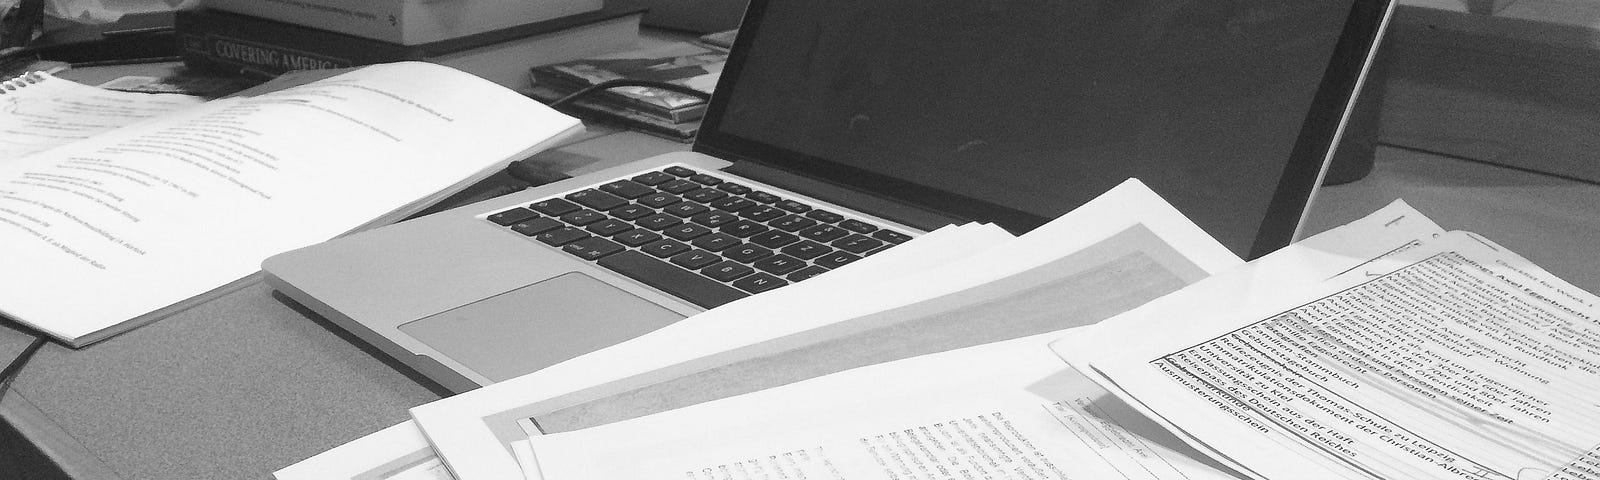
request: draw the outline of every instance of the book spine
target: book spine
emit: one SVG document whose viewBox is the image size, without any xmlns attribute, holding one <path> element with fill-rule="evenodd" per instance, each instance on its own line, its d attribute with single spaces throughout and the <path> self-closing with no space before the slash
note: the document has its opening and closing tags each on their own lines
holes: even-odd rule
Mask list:
<svg viewBox="0 0 1600 480">
<path fill-rule="evenodd" d="M 427 1 L 405 0 L 207 0 L 206 6 L 214 9 L 249 15 L 376 40 L 404 45 L 429 43 L 602 9 L 604 3 L 600 0 L 440 0 Z"/>
<path fill-rule="evenodd" d="M 404 46 L 363 38 L 239 15 L 200 10 L 179 11 L 174 22 L 180 45 L 180 54 L 187 65 L 197 68 L 268 75 L 276 75 L 292 70 L 331 68 L 341 68 L 378 63 L 416 59 L 422 56 L 421 52 Z"/>
</svg>

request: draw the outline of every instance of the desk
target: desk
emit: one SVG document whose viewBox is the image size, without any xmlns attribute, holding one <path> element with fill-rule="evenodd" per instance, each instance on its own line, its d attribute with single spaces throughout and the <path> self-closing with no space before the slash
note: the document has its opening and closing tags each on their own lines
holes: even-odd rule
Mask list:
<svg viewBox="0 0 1600 480">
<path fill-rule="evenodd" d="M 0 415 L 63 461 L 74 478 L 181 479 L 264 478 L 272 471 L 407 418 L 407 408 L 440 398 L 444 391 L 410 375 L 327 322 L 288 302 L 260 283 L 252 283 L 217 299 L 80 351 L 48 344 L 23 372 L 0 407 Z M 1501 243 L 1589 291 L 1600 291 L 1600 265 L 1586 260 L 1600 255 L 1600 245 L 1589 242 L 1600 234 L 1600 186 L 1409 150 L 1380 147 L 1372 174 L 1357 182 L 1325 189 L 1314 205 L 1307 232 L 1318 232 L 1362 216 L 1396 198 L 1404 198 L 1446 227 L 1473 230 Z M 685 147 L 681 144 L 633 133 L 613 133 L 543 154 L 540 158 L 580 171 Z M 28 340 L 21 334 L 0 330 L 0 358 L 11 358 Z"/>
</svg>

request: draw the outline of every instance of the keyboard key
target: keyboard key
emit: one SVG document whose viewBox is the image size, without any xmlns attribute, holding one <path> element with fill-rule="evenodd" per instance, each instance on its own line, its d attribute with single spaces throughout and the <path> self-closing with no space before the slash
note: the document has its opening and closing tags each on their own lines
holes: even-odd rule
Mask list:
<svg viewBox="0 0 1600 480">
<path fill-rule="evenodd" d="M 912 238 L 908 235 L 890 230 L 884 229 L 872 233 L 872 237 L 892 243 L 902 243 Z"/>
<path fill-rule="evenodd" d="M 802 237 L 820 242 L 830 242 L 850 234 L 847 230 L 831 225 L 824 224 L 808 228 L 797 233 Z"/>
<path fill-rule="evenodd" d="M 565 227 L 557 229 L 550 230 L 536 236 L 535 239 L 552 246 L 561 246 L 590 236 L 588 233 L 580 229 L 572 227 Z"/>
<path fill-rule="evenodd" d="M 790 213 L 778 208 L 766 205 L 762 205 L 747 209 L 739 213 L 742 217 L 761 222 L 765 222 L 786 216 Z"/>
<path fill-rule="evenodd" d="M 773 227 L 788 232 L 796 232 L 809 227 L 817 225 L 817 221 L 798 215 L 791 214 L 768 223 Z"/>
<path fill-rule="evenodd" d="M 687 271 L 638 252 L 626 251 L 605 257 L 598 261 L 600 265 L 703 308 L 712 308 L 747 296 L 744 292 L 715 281 L 693 272 Z"/>
<path fill-rule="evenodd" d="M 799 282 L 829 271 L 828 269 L 813 265 L 795 271 L 789 274 L 785 278 L 791 282 Z"/>
<path fill-rule="evenodd" d="M 683 179 L 675 179 L 656 186 L 659 190 L 675 194 L 681 194 L 704 187 L 696 182 Z"/>
<path fill-rule="evenodd" d="M 757 272 L 732 283 L 734 286 L 751 293 L 759 293 L 771 290 L 787 285 L 788 282 L 769 274 Z"/>
<path fill-rule="evenodd" d="M 750 193 L 752 190 L 748 187 L 741 184 L 730 182 L 727 182 L 717 185 L 717 188 L 734 195 L 744 195 Z"/>
<path fill-rule="evenodd" d="M 675 216 L 661 213 L 657 213 L 640 219 L 636 221 L 639 226 L 653 230 L 663 230 L 669 227 L 680 224 L 683 220 Z"/>
<path fill-rule="evenodd" d="M 799 237 L 795 235 L 776 230 L 771 230 L 752 236 L 748 240 L 753 243 L 770 248 L 779 248 L 792 243 L 799 241 Z"/>
<path fill-rule="evenodd" d="M 734 214 L 729 212 L 717 210 L 714 210 L 694 216 L 690 219 L 696 223 L 706 226 L 714 228 L 726 223 L 738 220 L 738 217 Z"/>
<path fill-rule="evenodd" d="M 618 180 L 599 187 L 601 191 L 607 192 L 623 198 L 631 199 L 635 199 L 648 194 L 654 193 L 655 189 L 643 184 L 630 180 Z"/>
<path fill-rule="evenodd" d="M 835 251 L 831 248 L 810 240 L 803 240 L 803 241 L 784 247 L 781 251 L 786 254 L 799 258 L 809 260 L 829 253 Z"/>
<path fill-rule="evenodd" d="M 834 223 L 844 219 L 843 215 L 829 211 L 819 209 L 806 212 L 805 216 L 823 223 Z"/>
<path fill-rule="evenodd" d="M 741 243 L 738 238 L 722 233 L 712 233 L 694 239 L 691 244 L 699 248 L 711 251 L 719 251 L 737 245 Z"/>
<path fill-rule="evenodd" d="M 839 226 L 848 230 L 859 233 L 870 233 L 879 229 L 879 227 L 854 219 L 849 219 L 838 223 Z"/>
<path fill-rule="evenodd" d="M 622 245 L 600 237 L 589 237 L 565 245 L 562 250 L 584 259 L 592 261 L 626 249 Z"/>
<path fill-rule="evenodd" d="M 759 270 L 776 275 L 784 275 L 807 266 L 805 261 L 787 255 L 777 254 L 755 261 L 752 265 Z"/>
<path fill-rule="evenodd" d="M 720 231 L 727 234 L 742 238 L 746 238 L 770 230 L 769 228 L 761 224 L 745 220 L 738 220 L 720 226 Z"/>
<path fill-rule="evenodd" d="M 641 184 L 651 186 L 653 186 L 678 178 L 674 176 L 663 172 L 648 172 L 632 177 L 632 180 Z"/>
<path fill-rule="evenodd" d="M 555 219 L 546 217 L 542 217 L 511 225 L 510 228 L 515 231 L 524 235 L 531 236 L 537 235 L 553 229 L 565 227 L 565 224 Z"/>
<path fill-rule="evenodd" d="M 597 235 L 608 237 L 634 229 L 632 224 L 619 220 L 611 218 L 606 219 L 589 225 L 585 229 Z"/>
<path fill-rule="evenodd" d="M 627 204 L 627 200 L 612 194 L 593 189 L 587 189 L 571 193 L 565 196 L 566 199 L 587 207 L 597 210 L 607 210 Z"/>
<path fill-rule="evenodd" d="M 735 212 L 758 205 L 754 201 L 741 197 L 731 196 L 710 203 L 710 206 L 724 211 Z"/>
<path fill-rule="evenodd" d="M 720 251 L 724 257 L 738 262 L 747 263 L 751 263 L 756 261 L 773 255 L 772 250 L 760 246 L 746 243 Z"/>
<path fill-rule="evenodd" d="M 699 203 L 689 202 L 680 202 L 662 209 L 663 212 L 672 214 L 681 217 L 690 217 L 710 210 L 711 209 Z"/>
<path fill-rule="evenodd" d="M 697 174 L 687 177 L 691 180 L 704 185 L 713 186 L 720 184 L 724 182 L 722 179 L 706 174 Z"/>
<path fill-rule="evenodd" d="M 485 218 L 490 221 L 503 226 L 509 226 L 530 219 L 538 217 L 538 213 L 523 207 L 519 207 L 492 214 Z"/>
<path fill-rule="evenodd" d="M 855 255 L 847 252 L 836 252 L 819 257 L 814 261 L 816 265 L 831 269 L 835 269 L 839 267 L 860 259 L 861 257 Z"/>
<path fill-rule="evenodd" d="M 602 213 L 591 210 L 579 210 L 560 216 L 561 220 L 573 225 L 580 226 L 585 226 L 609 218 Z"/>
<path fill-rule="evenodd" d="M 626 232 L 613 236 L 613 239 L 625 245 L 632 247 L 639 247 L 663 238 L 660 234 L 644 229 L 635 228 Z"/>
<path fill-rule="evenodd" d="M 664 169 L 665 172 L 679 177 L 689 177 L 698 174 L 695 170 L 680 166 L 671 166 Z"/>
<path fill-rule="evenodd" d="M 641 251 L 659 258 L 667 258 L 689 250 L 691 248 L 686 244 L 668 239 L 663 239 L 651 243 L 641 248 Z"/>
<path fill-rule="evenodd" d="M 780 197 L 763 191 L 756 191 L 746 194 L 746 197 L 760 203 L 770 204 L 782 200 Z"/>
<path fill-rule="evenodd" d="M 724 260 L 722 258 L 712 253 L 702 250 L 691 250 L 674 256 L 670 260 L 671 263 L 687 268 L 696 270 Z"/>
<path fill-rule="evenodd" d="M 551 216 L 559 216 L 580 209 L 580 206 L 564 199 L 556 198 L 552 198 L 530 204 L 530 208 L 538 212 Z"/>
<path fill-rule="evenodd" d="M 700 188 L 682 194 L 684 199 L 702 203 L 708 203 L 728 197 L 728 193 L 712 188 Z"/>
<path fill-rule="evenodd" d="M 812 210 L 814 208 L 809 205 L 792 200 L 783 200 L 773 204 L 778 207 L 791 212 L 802 213 Z"/>
<path fill-rule="evenodd" d="M 679 202 L 682 200 L 677 196 L 665 193 L 656 193 L 637 198 L 637 202 L 642 205 L 653 208 L 662 208 Z"/>
<path fill-rule="evenodd" d="M 863 254 L 886 244 L 883 241 L 866 237 L 858 234 L 854 234 L 834 241 L 830 245 L 841 250 L 857 254 Z"/>
<path fill-rule="evenodd" d="M 682 241 L 687 241 L 711 233 L 711 229 L 697 224 L 689 223 L 676 225 L 663 230 L 662 233 L 667 236 Z"/>
<path fill-rule="evenodd" d="M 723 261 L 700 270 L 701 273 L 713 279 L 725 282 L 729 282 L 754 272 L 752 268 L 736 262 L 730 261 Z"/>
<path fill-rule="evenodd" d="M 612 216 L 624 220 L 634 220 L 655 213 L 654 209 L 638 204 L 629 204 L 609 210 L 608 213 Z"/>
</svg>

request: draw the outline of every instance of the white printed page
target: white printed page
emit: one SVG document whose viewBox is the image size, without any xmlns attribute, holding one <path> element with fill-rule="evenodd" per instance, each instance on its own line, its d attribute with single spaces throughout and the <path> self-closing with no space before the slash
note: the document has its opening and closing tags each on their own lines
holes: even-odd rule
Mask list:
<svg viewBox="0 0 1600 480">
<path fill-rule="evenodd" d="M 26 78 L 10 80 L 15 86 L 11 91 L 0 87 L 0 162 L 8 162 L 34 153 L 88 138 L 115 129 L 189 108 L 204 102 L 202 98 L 188 95 L 131 93 L 98 88 L 55 77 L 47 73 L 35 72 Z"/>
<path fill-rule="evenodd" d="M 1141 309 L 1107 323 L 1093 333 L 1100 342 L 1155 328 L 1170 335 L 1129 342 L 1114 350 L 1087 346 L 1076 358 L 1122 388 L 1127 395 L 1198 441 L 1263 478 L 1586 479 L 1595 478 L 1600 419 L 1600 352 L 1593 348 L 1600 336 L 1596 298 L 1562 282 L 1517 255 L 1459 231 L 1344 276 L 1321 288 L 1223 309 L 1198 309 L 1180 302 Z"/>
<path fill-rule="evenodd" d="M 982 343 L 1063 328 L 1060 324 L 1081 324 L 1132 306 L 1107 299 L 1158 295 L 1243 262 L 1141 184 L 1132 179 L 1086 205 L 1012 241 L 1001 242 L 945 263 L 922 261 L 923 268 L 883 283 L 835 290 L 812 286 L 817 297 L 788 298 L 785 303 L 714 309 L 648 335 L 534 373 L 412 409 L 412 414 L 454 473 L 463 480 L 506 478 L 520 471 L 506 447 L 522 429 L 504 427 L 532 416 L 545 423 L 561 412 L 569 425 L 633 416 L 667 404 L 693 403 L 757 385 L 776 385 L 853 366 Z M 1022 295 L 1036 308 L 989 326 L 980 322 L 960 322 L 950 307 L 957 303 L 996 312 L 1006 295 Z M 676 380 L 700 374 L 734 380 L 701 393 Z M 1072 293 L 1054 296 L 1014 290 L 1013 280 L 1037 281 Z M 898 331 L 913 331 L 923 324 L 903 320 L 933 317 L 942 332 L 899 335 Z M 1068 319 L 1051 317 L 1052 303 L 1074 303 Z M 653 406 L 635 401 L 651 399 L 656 385 L 672 390 Z M 855 352 L 850 346 L 876 338 L 886 340 Z M 827 362 L 794 361 L 815 355 L 826 357 Z M 1140 268 L 1117 268 L 1129 260 Z M 1125 236 L 1142 241 L 1132 243 L 1116 241 Z M 1087 284 L 1082 289 L 1062 285 L 1076 282 Z"/>
<path fill-rule="evenodd" d="M 1156 425 L 1059 361 L 1044 344 L 1061 334 L 1054 333 L 865 367 L 768 390 L 589 429 L 529 438 L 543 480 L 665 478 L 704 480 L 753 480 L 771 478 L 800 478 L 838 480 L 939 480 L 951 478 L 1188 480 L 1234 479 Z"/>
<path fill-rule="evenodd" d="M 267 256 L 334 237 L 497 169 L 578 127 L 578 122 L 503 88 L 461 72 L 420 62 L 374 66 L 318 82 L 256 97 L 214 101 L 159 121 L 135 125 L 0 166 L 0 245 L 5 245 L 8 270 L 28 273 L 0 278 L 0 311 L 69 341 L 209 290 L 252 273 Z"/>
</svg>

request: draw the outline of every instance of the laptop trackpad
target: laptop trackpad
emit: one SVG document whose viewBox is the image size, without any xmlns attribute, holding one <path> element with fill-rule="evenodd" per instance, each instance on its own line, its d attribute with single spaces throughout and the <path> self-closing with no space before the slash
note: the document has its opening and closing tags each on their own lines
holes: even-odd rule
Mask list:
<svg viewBox="0 0 1600 480">
<path fill-rule="evenodd" d="M 496 382 L 532 372 L 565 360 L 633 338 L 684 318 L 684 316 L 581 273 L 572 272 L 402 325 L 399 330 Z"/>
</svg>

